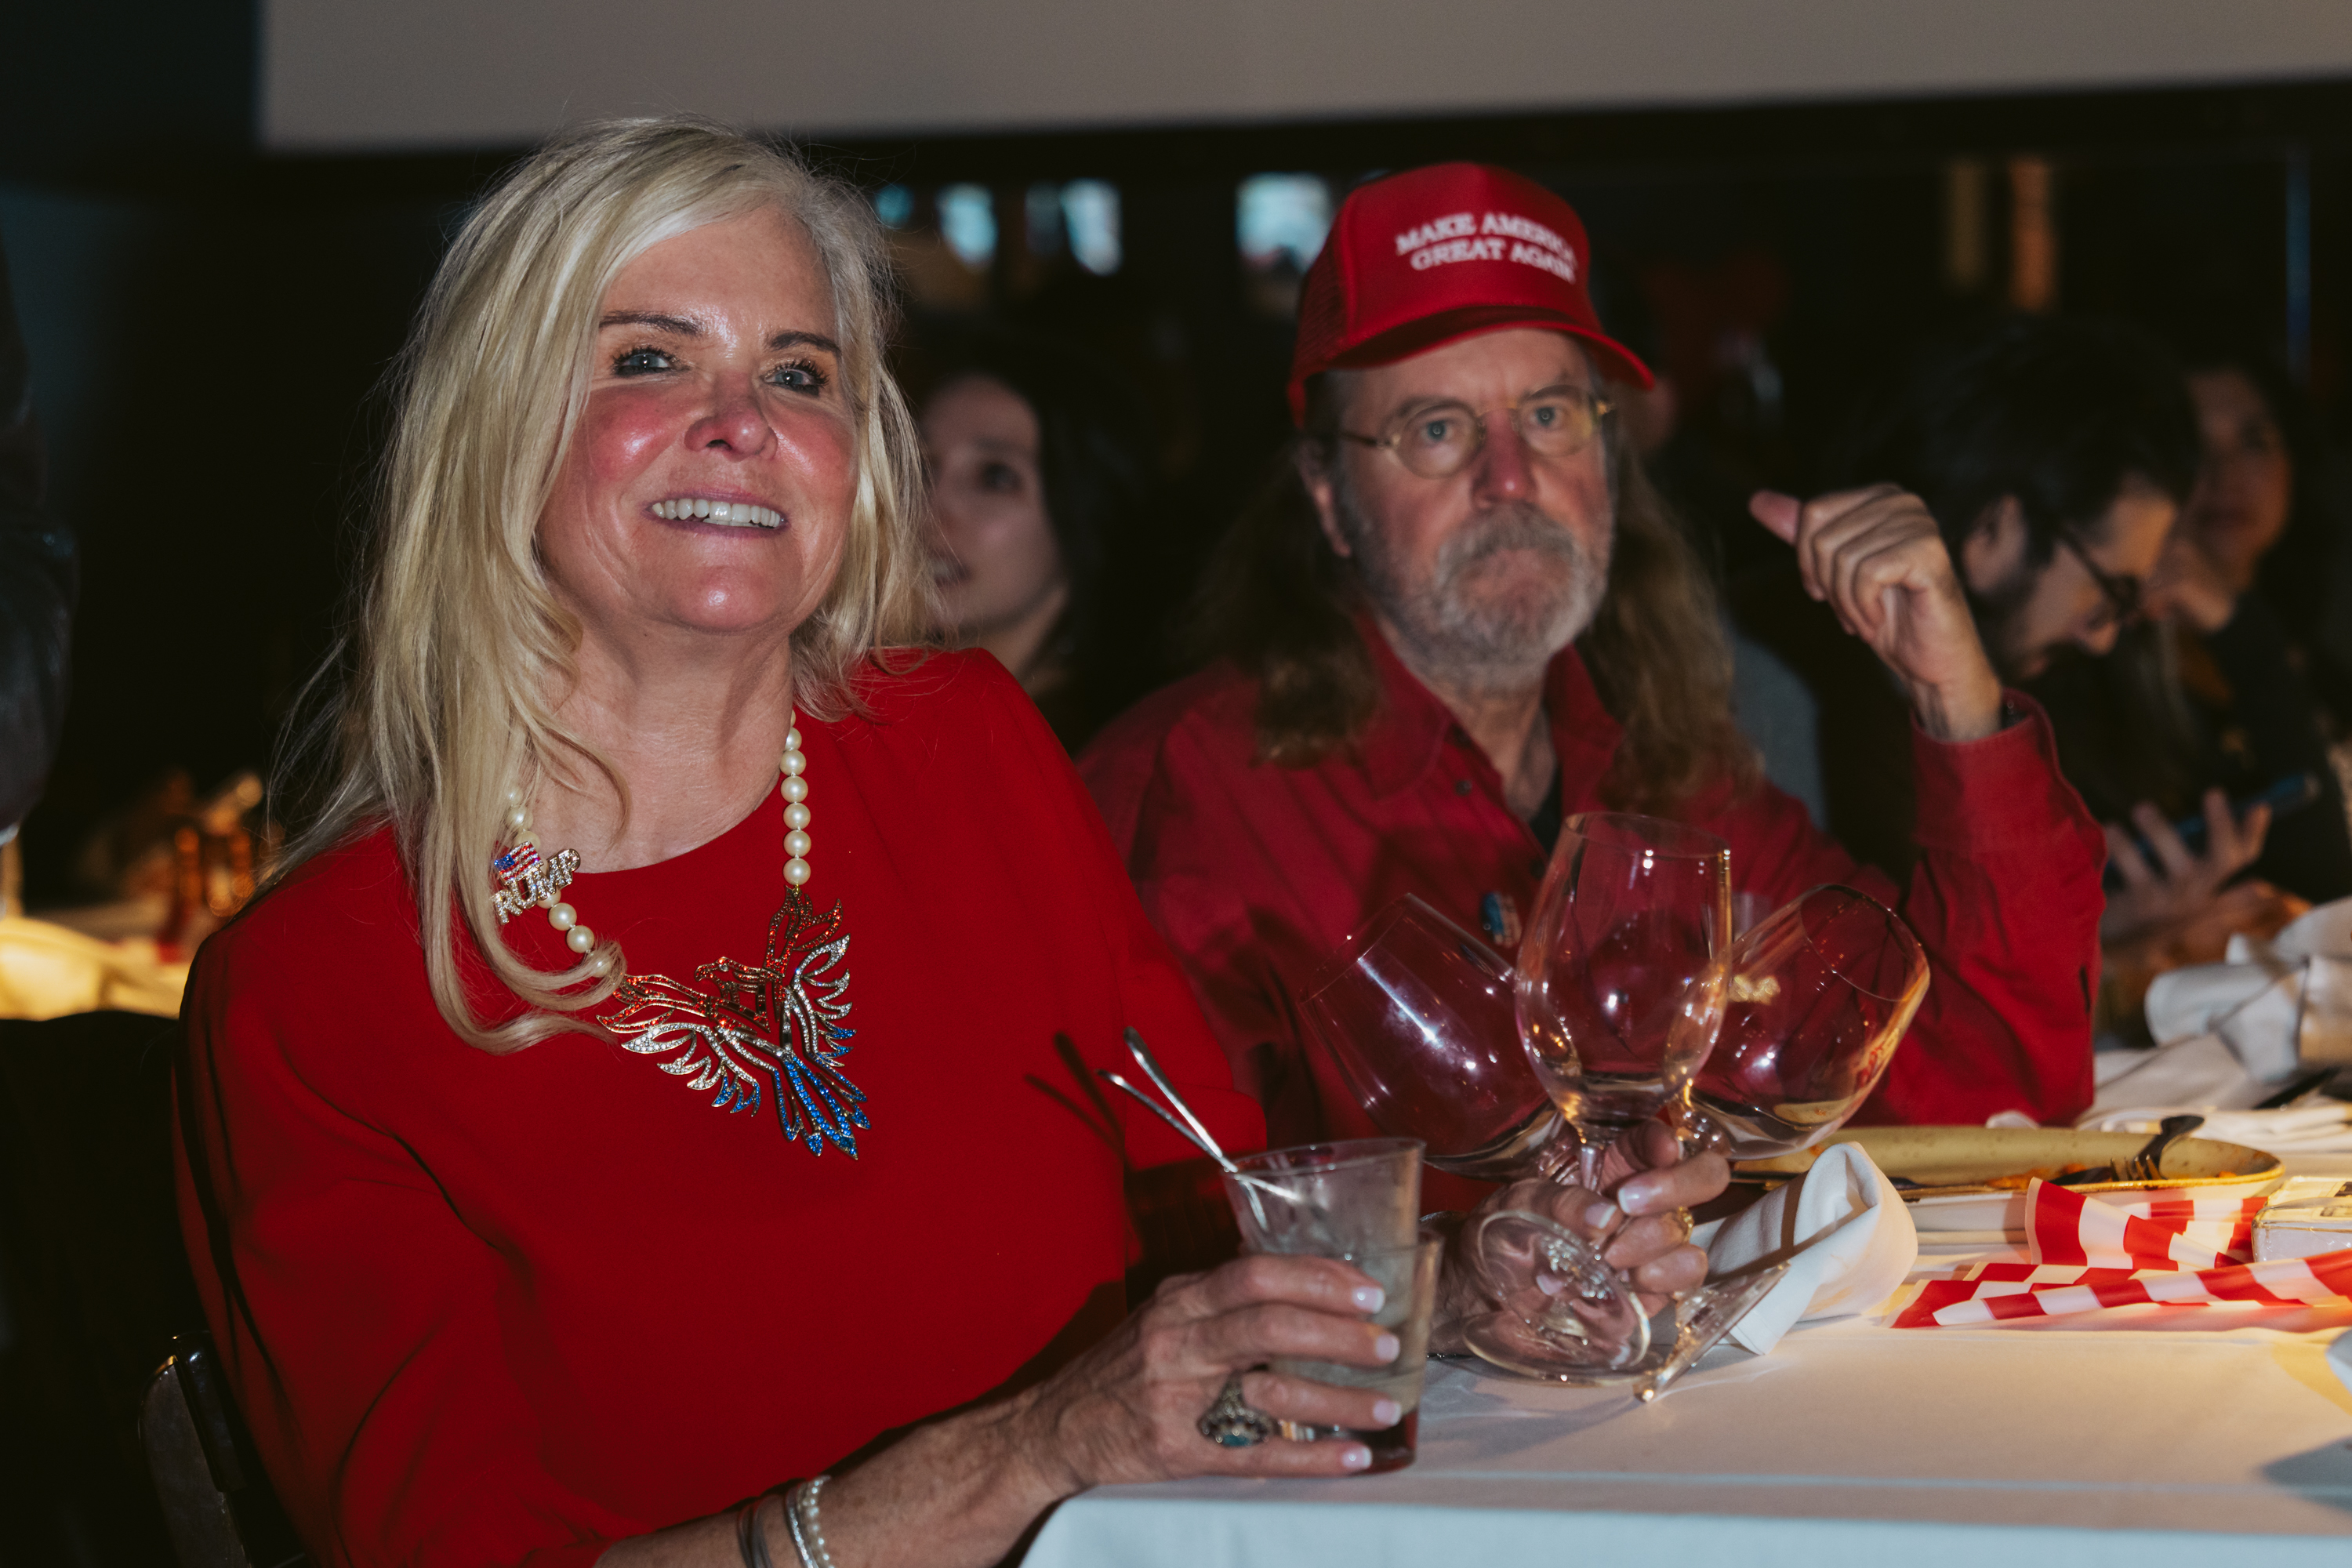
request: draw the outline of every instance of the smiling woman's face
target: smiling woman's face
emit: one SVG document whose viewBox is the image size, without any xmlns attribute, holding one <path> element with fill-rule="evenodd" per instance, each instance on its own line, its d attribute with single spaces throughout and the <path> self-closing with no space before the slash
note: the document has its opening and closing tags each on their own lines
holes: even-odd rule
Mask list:
<svg viewBox="0 0 2352 1568">
<path fill-rule="evenodd" d="M 588 400 L 539 527 L 539 549 L 552 587 L 590 635 L 619 648 L 673 633 L 786 636 L 822 603 L 840 567 L 856 481 L 855 427 L 843 378 L 830 291 L 816 250 L 793 219 L 766 209 L 697 228 L 652 247 L 623 268 L 602 302 Z"/>
</svg>

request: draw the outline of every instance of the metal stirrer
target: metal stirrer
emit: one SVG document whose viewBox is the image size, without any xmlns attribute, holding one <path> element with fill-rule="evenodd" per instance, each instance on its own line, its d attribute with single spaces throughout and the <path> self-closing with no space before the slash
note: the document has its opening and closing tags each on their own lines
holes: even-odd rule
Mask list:
<svg viewBox="0 0 2352 1568">
<path fill-rule="evenodd" d="M 1288 1197 L 1280 1188 L 1240 1170 L 1174 1088 L 1138 1031 L 1130 1026 L 1125 1032 L 1125 1041 L 1137 1064 L 1168 1103 L 1166 1108 L 1114 1069 L 1097 1068 L 1098 1075 L 1137 1100 L 1218 1163 L 1223 1172 L 1242 1184 L 1262 1235 L 1271 1230 L 1256 1194 L 1261 1188 L 1278 1196 Z"/>
</svg>

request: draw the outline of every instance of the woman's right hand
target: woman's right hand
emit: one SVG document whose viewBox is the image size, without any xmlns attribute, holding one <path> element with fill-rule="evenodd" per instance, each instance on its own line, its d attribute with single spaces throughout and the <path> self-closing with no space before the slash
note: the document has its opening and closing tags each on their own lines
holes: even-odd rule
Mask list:
<svg viewBox="0 0 2352 1568">
<path fill-rule="evenodd" d="M 1324 1258 L 1262 1255 L 1241 1258 L 1206 1274 L 1171 1277 L 1116 1332 L 1037 1389 L 1023 1415 L 1043 1478 L 1059 1497 L 1103 1484 L 1143 1482 L 1206 1474 L 1250 1476 L 1339 1476 L 1363 1470 L 1371 1456 L 1360 1442 L 1269 1440 L 1249 1447 L 1224 1447 L 1202 1436 L 1197 1424 L 1232 1373 L 1283 1354 L 1377 1369 L 1397 1359 L 1396 1336 L 1367 1321 L 1382 1299 L 1380 1285 L 1347 1264 Z M 1391 1426 L 1402 1416 L 1393 1401 L 1373 1390 L 1347 1389 L 1258 1371 L 1244 1374 L 1245 1402 L 1276 1419 L 1369 1429 Z"/>
</svg>

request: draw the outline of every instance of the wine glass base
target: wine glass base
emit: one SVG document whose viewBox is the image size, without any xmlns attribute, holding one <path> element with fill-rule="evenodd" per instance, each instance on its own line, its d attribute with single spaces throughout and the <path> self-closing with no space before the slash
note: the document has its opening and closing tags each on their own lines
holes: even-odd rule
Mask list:
<svg viewBox="0 0 2352 1568">
<path fill-rule="evenodd" d="M 1600 1345 L 1547 1330 L 1509 1310 L 1494 1310 L 1470 1321 L 1464 1332 L 1468 1345 L 1480 1358 L 1514 1375 L 1578 1386 L 1625 1387 L 1642 1403 L 1653 1401 L 1717 1344 L 1788 1273 L 1790 1263 L 1784 1261 L 1710 1283 L 1677 1304 L 1674 1336 L 1656 1335 L 1642 1353 L 1613 1365 Z"/>
<path fill-rule="evenodd" d="M 1614 1365 L 1612 1357 L 1626 1347 L 1606 1347 L 1541 1328 L 1513 1312 L 1496 1310 L 1473 1320 L 1465 1328 L 1465 1342 L 1481 1360 L 1520 1377 L 1585 1386 L 1605 1386 L 1642 1383 L 1651 1376 L 1668 1347 L 1656 1343 Z"/>
</svg>

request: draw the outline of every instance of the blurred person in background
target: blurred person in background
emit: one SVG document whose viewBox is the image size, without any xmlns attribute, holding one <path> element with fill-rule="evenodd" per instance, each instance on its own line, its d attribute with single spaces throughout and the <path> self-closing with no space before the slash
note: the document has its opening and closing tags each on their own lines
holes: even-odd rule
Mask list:
<svg viewBox="0 0 2352 1568">
<path fill-rule="evenodd" d="M 2119 879 L 2107 918 L 2113 1010 L 2126 1024 L 2148 979 L 2168 967 L 2218 959 L 2233 931 L 2267 934 L 2306 904 L 2352 895 L 2352 839 L 2327 740 L 2335 720 L 2313 689 L 2341 686 L 2317 634 L 2334 540 L 2315 507 L 2298 503 L 2296 449 L 2311 447 L 2293 389 L 2257 353 L 2210 341 L 2192 342 L 2182 354 L 2201 448 L 2197 480 L 2145 595 L 2147 623 L 2129 629 L 2110 656 L 2053 670 L 2042 684 L 2069 773 L 2095 813 L 2118 822 L 2111 847 Z M 2307 778 L 2310 788 L 2280 800 L 2264 833 L 2235 827 L 2228 806 Z M 2200 856 L 2183 844 L 2172 822 L 2202 816 L 2210 847 Z"/>
<path fill-rule="evenodd" d="M 933 357 L 937 378 L 919 414 L 937 528 L 933 564 L 942 608 L 941 630 L 952 646 L 982 648 L 994 656 L 1029 693 L 1066 747 L 1076 752 L 1103 721 L 1148 688 L 1160 660 L 1157 616 L 1128 613 L 1140 588 L 1139 544 L 1150 527 L 1152 446 L 1143 399 L 1115 370 L 1083 351 L 1035 334 L 985 329 L 949 338 Z"/>
<path fill-rule="evenodd" d="M 39 796 L 59 741 L 68 693 L 70 625 L 79 582 L 74 532 L 62 520 L 44 510 L 44 454 L 33 407 L 29 362 L 13 305 L 5 255 L 0 255 L 0 913 L 6 913 L 15 896 L 16 834 Z"/>
<path fill-rule="evenodd" d="M 2089 1010 L 2104 840 L 2057 771 L 2053 741 L 2032 702 L 2003 692 L 1933 521 L 1916 499 L 1888 488 L 1821 498 L 1759 497 L 1759 514 L 1909 701 L 1925 862 L 1907 889 L 1858 864 L 1756 770 L 1729 711 L 1730 669 L 1714 592 L 1691 544 L 1660 505 L 1633 454 L 1611 384 L 1649 382 L 1646 368 L 1602 330 L 1585 289 L 1589 252 L 1578 215 L 1556 195 L 1507 171 L 1456 163 L 1385 177 L 1349 194 L 1307 280 L 1289 391 L 1300 435 L 1257 506 L 1237 520 L 1213 568 L 1199 628 L 1214 663 L 1114 721 L 1081 763 L 1152 918 L 1185 962 L 1241 1081 L 1261 1098 L 1277 1139 L 1348 1135 L 1367 1127 L 1363 1112 L 1298 1026 L 1298 1002 L 1339 942 L 1383 905 L 1411 892 L 1512 952 L 1565 817 L 1604 807 L 1675 816 L 1729 841 L 1735 889 L 1771 906 L 1823 881 L 1849 881 L 1905 913 L 1937 966 L 1927 1003 L 1862 1121 L 1979 1121 L 2005 1109 L 2064 1121 L 2091 1099 Z"/>
<path fill-rule="evenodd" d="M 1869 390 L 1823 468 L 1832 486 L 1895 485 L 1923 499 L 1956 564 L 1981 637 L 2005 680 L 2030 684 L 2069 658 L 2106 654 L 2132 622 L 2196 473 L 2195 431 L 2176 367 L 2152 341 L 2121 325 L 2032 315 L 1980 319 L 1941 335 L 1896 365 L 1885 384 Z M 1881 673 L 1855 655 L 1834 616 L 1809 600 L 1791 568 L 1748 574 L 1731 593 L 1738 625 L 1803 677 L 1816 709 L 1827 826 L 1861 858 L 1899 875 L 1913 864 L 1915 807 L 1905 758 L 1909 719 Z"/>
</svg>

